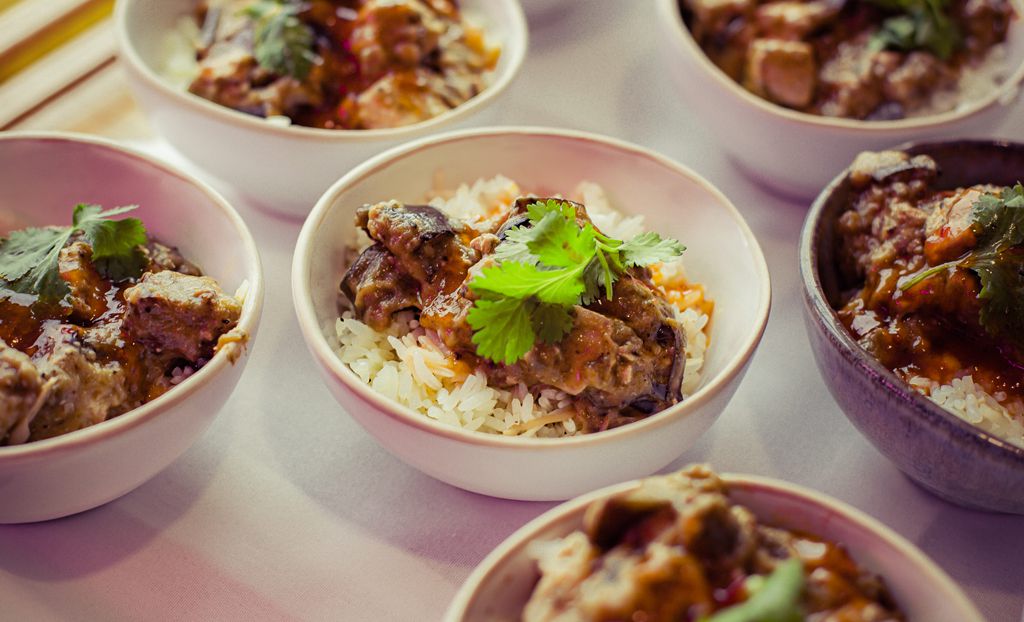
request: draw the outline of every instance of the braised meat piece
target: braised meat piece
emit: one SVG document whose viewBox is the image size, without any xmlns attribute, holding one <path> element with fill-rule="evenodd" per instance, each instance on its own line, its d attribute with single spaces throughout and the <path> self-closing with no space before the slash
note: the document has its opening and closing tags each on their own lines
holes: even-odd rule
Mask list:
<svg viewBox="0 0 1024 622">
<path fill-rule="evenodd" d="M 210 356 L 218 338 L 237 323 L 242 308 L 234 297 L 226 296 L 213 278 L 185 275 L 171 270 L 144 274 L 140 282 L 124 291 L 126 310 L 124 329 L 128 336 L 158 352 L 172 354 L 193 362 Z"/>
<path fill-rule="evenodd" d="M 166 270 L 171 270 L 189 275 L 198 276 L 202 274 L 199 268 L 184 257 L 176 247 L 170 247 L 151 239 L 141 249 L 148 261 L 148 272 L 155 272 Z"/>
<path fill-rule="evenodd" d="M 600 298 L 589 306 L 575 306 L 571 331 L 557 344 L 538 343 L 521 359 L 510 365 L 489 362 L 477 357 L 472 330 L 466 319 L 475 299 L 467 284 L 472 276 L 496 260 L 492 254 L 509 229 L 528 223 L 524 212 L 535 199 L 518 199 L 501 222 L 493 223 L 493 230 L 476 231 L 429 206 L 405 205 L 394 201 L 365 206 L 357 211 L 356 222 L 374 241 L 351 265 L 341 282 L 341 290 L 357 316 L 379 331 L 388 327 L 395 312 L 413 308 L 422 327 L 434 330 L 454 356 L 478 364 L 496 386 L 553 387 L 577 397 L 578 425 L 589 432 L 620 425 L 663 409 L 681 399 L 681 384 L 685 363 L 685 336 L 677 322 L 674 309 L 655 289 L 647 270 L 634 269 L 615 282 L 612 300 Z M 574 204 L 579 225 L 591 222 L 584 206 Z"/>
<path fill-rule="evenodd" d="M 40 345 L 33 358 L 45 386 L 46 400 L 40 412 L 30 423 L 31 440 L 48 438 L 90 426 L 129 410 L 125 378 L 120 361 L 101 361 L 96 352 L 84 342 L 82 328 L 67 324 L 49 324 L 38 341 Z"/>
<path fill-rule="evenodd" d="M 41 407 L 44 394 L 43 385 L 38 371 L 27 355 L 9 346 L 0 338 L 0 446 L 8 444 L 24 442 L 28 436 L 28 425 Z"/>
<path fill-rule="evenodd" d="M 107 309 L 106 295 L 111 284 L 99 274 L 92 262 L 92 249 L 87 243 L 79 241 L 67 246 L 60 251 L 59 262 L 60 276 L 68 285 L 71 291 L 69 299 L 76 318 L 83 321 L 92 321 L 103 315 Z"/>
</svg>

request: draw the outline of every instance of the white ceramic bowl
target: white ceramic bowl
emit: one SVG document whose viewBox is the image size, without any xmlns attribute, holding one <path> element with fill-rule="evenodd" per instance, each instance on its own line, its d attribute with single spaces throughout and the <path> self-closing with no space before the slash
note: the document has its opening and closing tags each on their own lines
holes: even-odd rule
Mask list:
<svg viewBox="0 0 1024 622">
<path fill-rule="evenodd" d="M 238 189 L 266 208 L 304 217 L 327 187 L 349 169 L 369 157 L 408 140 L 444 129 L 488 122 L 494 104 L 518 72 L 527 51 L 527 27 L 518 0 L 465 0 L 461 3 L 464 13 L 485 29 L 490 40 L 501 46 L 502 53 L 489 87 L 484 92 L 449 112 L 424 122 L 400 128 L 373 130 L 330 130 L 297 126 L 281 127 L 254 116 L 224 107 L 172 86 L 162 73 L 167 36 L 195 5 L 195 0 L 118 0 L 115 18 L 119 46 L 131 87 L 159 134 L 200 167 Z"/>
<path fill-rule="evenodd" d="M 865 121 L 824 117 L 795 111 L 769 102 L 744 89 L 711 62 L 691 35 L 681 17 L 677 0 L 657 0 L 663 63 L 676 85 L 679 96 L 713 132 L 722 148 L 744 172 L 778 191 L 802 198 L 812 198 L 861 151 L 888 147 L 903 142 L 955 137 L 990 135 L 1014 112 L 1024 74 L 1024 22 L 1019 18 L 1011 22 L 1007 44 L 1007 64 L 1015 69 L 998 89 L 956 111 L 923 117 L 893 121 Z M 1014 0 L 1018 15 L 1022 14 L 1020 3 Z"/>
<path fill-rule="evenodd" d="M 140 218 L 154 237 L 178 248 L 230 293 L 247 281 L 248 289 L 238 327 L 248 335 L 248 343 L 224 347 L 200 370 L 164 395 L 132 411 L 93 426 L 53 438 L 15 446 L 0 446 L 0 523 L 30 522 L 56 518 L 96 507 L 131 491 L 173 462 L 203 433 L 236 385 L 252 347 L 262 306 L 263 290 L 262 273 L 255 243 L 240 217 L 226 201 L 206 185 L 143 154 L 100 139 L 64 134 L 0 134 L 0 212 L 14 212 L 21 221 L 14 226 L 68 224 L 73 205 L 82 202 L 111 206 L 139 204 L 134 216 Z"/>
<path fill-rule="evenodd" d="M 804 532 L 844 545 L 859 565 L 883 577 L 896 600 L 910 621 L 945 622 L 983 622 L 982 616 L 952 580 L 916 547 L 877 520 L 850 506 L 826 495 L 782 481 L 743 475 L 723 475 L 734 501 L 751 509 L 762 523 Z M 444 622 L 498 622 L 518 620 L 539 576 L 534 563 L 527 554 L 527 547 L 531 541 L 560 538 L 580 528 L 586 507 L 591 503 L 636 488 L 640 483 L 635 481 L 599 490 L 554 508 L 517 530 L 482 561 L 467 579 L 453 600 L 444 618 Z"/>
<path fill-rule="evenodd" d="M 495 128 L 456 132 L 421 140 L 378 156 L 344 176 L 320 199 L 301 231 L 293 265 L 293 296 L 303 335 L 332 393 L 343 407 L 391 453 L 424 472 L 458 487 L 494 496 L 528 500 L 565 499 L 603 485 L 650 474 L 679 456 L 712 424 L 731 398 L 764 331 L 770 304 L 769 276 L 761 250 L 736 208 L 721 193 L 689 169 L 645 149 L 616 140 L 578 132 L 532 128 Z M 339 283 L 344 272 L 344 249 L 350 238 L 355 210 L 365 203 L 388 199 L 420 203 L 440 172 L 449 187 L 502 173 L 537 194 L 571 192 L 582 179 L 602 184 L 614 204 L 624 212 L 645 214 L 647 228 L 679 239 L 689 247 L 684 255 L 689 279 L 705 284 L 715 304 L 710 344 L 701 388 L 685 401 L 639 422 L 595 434 L 559 439 L 515 438 L 462 430 L 431 420 L 376 393 L 339 360 L 333 349 Z"/>
</svg>

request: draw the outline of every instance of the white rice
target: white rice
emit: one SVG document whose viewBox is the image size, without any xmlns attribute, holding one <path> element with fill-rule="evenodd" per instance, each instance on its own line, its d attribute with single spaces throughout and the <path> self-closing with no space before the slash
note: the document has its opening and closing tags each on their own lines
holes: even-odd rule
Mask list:
<svg viewBox="0 0 1024 622">
<path fill-rule="evenodd" d="M 993 92 L 1005 81 L 1009 74 L 1008 54 L 1004 43 L 991 47 L 983 60 L 976 65 L 965 65 L 961 70 L 957 84 L 952 88 L 939 91 L 933 94 L 928 104 L 911 112 L 908 117 L 920 117 L 952 111 L 962 110 Z"/>
<path fill-rule="evenodd" d="M 912 376 L 906 379 L 909 385 L 948 411 L 993 435 L 1004 439 L 1020 447 L 1024 447 L 1024 404 L 1019 400 L 1008 399 L 1006 393 L 989 394 L 980 386 L 975 383 L 971 374 L 952 380 L 949 384 L 941 385 L 935 381 L 923 376 Z"/>
<path fill-rule="evenodd" d="M 463 363 L 456 363 L 443 346 L 435 333 L 418 325 L 411 311 L 395 319 L 388 331 L 378 332 L 346 312 L 337 320 L 338 356 L 361 379 L 383 395 L 437 421 L 464 429 L 497 434 L 548 437 L 570 436 L 579 433 L 572 418 L 572 396 L 553 388 L 545 388 L 533 394 L 524 383 L 507 390 L 490 386 L 483 372 L 471 370 Z M 459 186 L 454 192 L 435 192 L 428 198 L 431 205 L 470 224 L 503 217 L 504 208 L 523 194 L 516 183 L 503 176 Z M 571 198 L 584 204 L 595 225 L 607 234 L 622 240 L 643 231 L 641 216 L 626 217 L 611 207 L 602 189 L 597 184 L 582 182 Z M 683 384 L 683 395 L 691 395 L 700 385 L 706 347 L 709 316 L 697 308 L 676 308 L 677 318 L 686 335 L 687 348 Z M 662 281 L 665 286 L 678 285 L 684 278 L 682 262 L 678 260 L 660 267 Z M 353 243 L 355 249 L 364 248 L 370 240 L 360 231 Z"/>
</svg>

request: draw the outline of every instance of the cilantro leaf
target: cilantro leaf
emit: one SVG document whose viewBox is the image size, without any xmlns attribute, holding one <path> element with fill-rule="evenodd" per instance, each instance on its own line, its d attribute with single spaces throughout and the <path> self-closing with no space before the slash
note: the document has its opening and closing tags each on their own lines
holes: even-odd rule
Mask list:
<svg viewBox="0 0 1024 622">
<path fill-rule="evenodd" d="M 108 218 L 134 210 L 137 206 L 124 206 L 104 211 L 99 206 L 79 204 L 74 210 L 73 221 L 75 228 L 82 231 L 83 236 L 93 249 L 92 259 L 101 273 L 116 281 L 139 276 L 145 268 L 147 260 L 140 247 L 146 244 L 147 240 L 146 230 L 140 219 L 130 218 L 114 221 Z"/>
<path fill-rule="evenodd" d="M 595 234 L 593 226 L 588 223 L 581 229 L 576 223 L 574 217 L 570 218 L 555 212 L 550 212 L 533 226 L 533 234 L 528 244 L 529 251 L 543 264 L 554 267 L 572 267 L 589 261 L 595 254 L 594 238 Z"/>
<path fill-rule="evenodd" d="M 536 340 L 531 315 L 537 304 L 531 300 L 510 298 L 476 300 L 467 317 L 467 321 L 474 330 L 472 340 L 479 355 L 495 362 L 511 364 L 520 359 L 532 348 Z"/>
<path fill-rule="evenodd" d="M 702 622 L 799 622 L 805 619 L 799 607 L 799 600 L 805 584 L 803 564 L 799 559 L 791 558 L 779 564 L 766 579 L 756 575 L 746 579 L 746 588 L 754 593 L 746 601 L 720 611 L 709 618 L 705 618 Z"/>
<path fill-rule="evenodd" d="M 572 203 L 555 199 L 548 199 L 544 201 L 535 201 L 527 206 L 527 214 L 531 222 L 536 223 L 540 222 L 543 218 L 552 213 L 560 215 L 565 219 L 571 222 L 575 222 L 576 216 L 576 210 Z"/>
<path fill-rule="evenodd" d="M 497 295 L 518 299 L 535 297 L 541 302 L 571 306 L 576 304 L 585 286 L 578 277 L 585 270 L 585 265 L 549 270 L 540 269 L 536 266 L 515 262 L 505 262 L 484 268 L 479 276 L 473 278 L 469 285 L 470 289 L 477 293 L 488 292 Z"/>
<path fill-rule="evenodd" d="M 59 266 L 60 251 L 68 244 L 75 232 L 81 232 L 83 238 L 93 249 L 93 260 L 98 270 L 108 278 L 119 280 L 139 275 L 146 266 L 146 258 L 139 247 L 147 242 L 146 230 L 139 219 L 131 218 L 114 221 L 110 217 L 134 210 L 138 206 L 125 206 L 103 211 L 100 206 L 80 204 L 73 209 L 72 227 L 29 228 L 13 232 L 6 239 L 0 240 L 0 278 L 9 289 L 17 292 L 37 295 L 41 300 L 53 302 L 61 299 L 71 291 L 60 275 Z"/>
<path fill-rule="evenodd" d="M 981 233 L 978 237 L 978 246 L 960 262 L 961 267 L 973 270 L 979 277 L 982 287 L 978 297 L 983 301 L 980 314 L 980 322 L 990 334 L 1005 337 L 1024 349 L 1024 246 L 1024 187 L 1019 183 L 1014 187 L 1004 189 L 999 197 L 983 198 L 975 204 L 972 216 Z"/>
<path fill-rule="evenodd" d="M 899 13 L 885 19 L 880 28 L 872 37 L 870 45 L 874 50 L 889 49 L 908 51 L 923 49 L 946 61 L 950 57 L 961 43 L 961 35 L 955 23 L 947 13 L 948 0 L 868 0 L 874 4 L 885 10 Z"/>
<path fill-rule="evenodd" d="M 60 276 L 57 268 L 60 250 L 65 246 L 72 232 L 66 228 L 48 227 L 46 228 L 28 228 L 13 232 L 0 243 L 0 274 L 5 286 L 17 293 L 36 294 L 47 300 L 59 300 L 70 291 L 67 285 Z"/>
<path fill-rule="evenodd" d="M 585 288 L 580 303 L 585 306 L 591 304 L 600 298 L 605 292 L 609 286 L 613 285 L 616 275 L 612 275 L 613 279 L 611 283 L 606 282 L 607 275 L 599 261 L 593 261 L 588 266 L 584 276 Z"/>
<path fill-rule="evenodd" d="M 669 238 L 663 238 L 655 232 L 644 232 L 625 242 L 617 249 L 621 257 L 621 262 L 627 266 L 642 267 L 671 260 L 685 252 L 685 247 L 676 240 Z"/>
<path fill-rule="evenodd" d="M 512 228 L 505 232 L 505 238 L 495 249 L 494 257 L 499 261 L 518 262 L 532 264 L 537 263 L 537 258 L 529 248 L 529 242 L 535 234 L 530 227 L 520 226 Z"/>
<path fill-rule="evenodd" d="M 904 292 L 929 277 L 952 268 L 961 268 L 975 271 L 982 286 L 977 298 L 982 301 L 979 322 L 990 335 L 1007 339 L 1024 350 L 1024 187 L 1019 183 L 1014 186 L 1005 188 L 997 195 L 989 193 L 982 195 L 974 204 L 971 217 L 978 245 L 963 257 L 927 268 L 912 276 L 901 279 L 899 286 Z"/>
<path fill-rule="evenodd" d="M 259 0 L 253 4 L 245 8 L 243 12 L 254 20 L 253 33 L 253 55 L 261 67 L 275 73 L 292 77 L 300 81 L 305 79 L 314 65 L 320 63 L 321 59 L 313 50 L 315 36 L 311 27 L 298 18 L 301 7 L 298 3 L 278 0 Z"/>
<path fill-rule="evenodd" d="M 470 311 L 470 324 L 474 331 L 473 341 L 479 354 L 496 362 L 513 363 L 527 353 L 538 338 L 549 344 L 559 343 L 573 328 L 573 306 L 590 304 L 602 296 L 612 298 L 615 281 L 632 266 L 644 266 L 670 259 L 682 253 L 685 247 L 673 240 L 663 239 L 655 233 L 645 233 L 625 242 L 602 235 L 590 222 L 578 223 L 575 203 L 554 199 L 534 201 L 526 206 L 529 224 L 510 229 L 495 250 L 496 263 L 482 269 L 469 283 L 469 289 L 480 297 Z M 501 322 L 496 319 L 502 312 L 513 315 Z"/>
<path fill-rule="evenodd" d="M 573 314 L 564 306 L 540 303 L 533 311 L 531 317 L 534 333 L 545 343 L 551 345 L 558 343 L 572 330 L 574 321 Z"/>
</svg>

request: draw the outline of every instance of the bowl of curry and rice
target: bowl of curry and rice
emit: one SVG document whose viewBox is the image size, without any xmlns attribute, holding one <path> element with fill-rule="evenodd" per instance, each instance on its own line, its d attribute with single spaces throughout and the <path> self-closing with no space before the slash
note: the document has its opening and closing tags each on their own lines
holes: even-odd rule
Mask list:
<svg viewBox="0 0 1024 622">
<path fill-rule="evenodd" d="M 159 134 L 186 157 L 268 209 L 305 217 L 322 192 L 343 173 L 367 158 L 401 143 L 442 129 L 493 122 L 485 117 L 519 71 L 527 50 L 527 26 L 517 0 L 312 0 L 126 0 L 116 4 L 115 24 L 129 83 Z M 289 171 L 288 184 L 278 183 L 281 170 Z"/>
<path fill-rule="evenodd" d="M 976 509 L 1024 514 L 1024 374 L 1021 363 L 1024 272 L 1021 268 L 1024 189 L 1017 181 L 1024 162 L 1024 146 L 1012 143 L 964 140 L 912 145 L 900 149 L 862 153 L 819 196 L 808 215 L 801 238 L 800 259 L 808 334 L 823 377 L 846 416 L 878 449 L 915 482 L 944 499 Z"/>
<path fill-rule="evenodd" d="M 520 528 L 491 552 L 465 580 L 442 619 L 446 622 L 589 620 L 701 621 L 708 622 L 820 620 L 978 622 L 984 618 L 949 576 L 912 544 L 871 517 L 827 495 L 782 481 L 740 474 L 716 474 L 706 465 L 691 465 L 681 471 L 611 486 L 559 505 Z"/>
<path fill-rule="evenodd" d="M 723 149 L 745 174 L 784 194 L 810 199 L 859 151 L 881 149 L 907 141 L 940 140 L 950 136 L 994 136 L 1006 131 L 1013 121 L 1024 72 L 1024 25 L 1021 21 L 1021 4 L 1015 0 L 864 0 L 792 2 L 785 0 L 754 1 L 657 0 L 663 61 L 681 99 L 712 128 Z"/>
<path fill-rule="evenodd" d="M 302 229 L 293 264 L 293 296 L 304 337 L 332 393 L 344 409 L 390 452 L 429 475 L 468 490 L 507 498 L 541 500 L 563 499 L 598 486 L 649 474 L 676 458 L 709 428 L 731 398 L 764 331 L 770 302 L 769 278 L 761 250 L 738 211 L 720 192 L 687 168 L 640 147 L 592 134 L 537 128 L 487 128 L 424 139 L 378 156 L 343 177 L 324 195 Z"/>
</svg>

